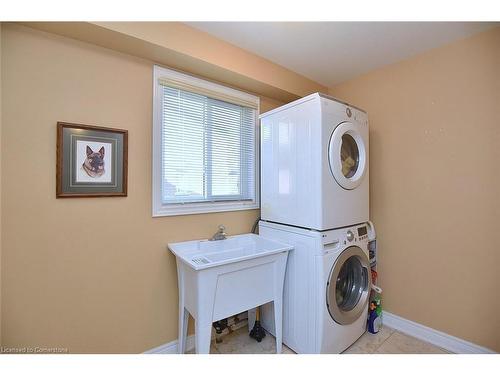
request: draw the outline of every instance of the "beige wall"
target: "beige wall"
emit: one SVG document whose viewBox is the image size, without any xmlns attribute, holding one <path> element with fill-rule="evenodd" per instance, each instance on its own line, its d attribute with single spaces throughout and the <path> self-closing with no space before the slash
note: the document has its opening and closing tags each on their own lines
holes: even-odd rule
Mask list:
<svg viewBox="0 0 500 375">
<path fill-rule="evenodd" d="M 168 242 L 209 237 L 222 222 L 230 234 L 249 232 L 259 210 L 159 218 L 151 218 L 152 62 L 16 25 L 4 25 L 2 36 L 3 102 L 2 167 L 2 297 L 3 307 L 2 322 L 3 346 L 23 346 L 67 347 L 71 352 L 140 352 L 175 339 L 177 335 L 177 283 L 174 257 L 165 249 Z M 129 131 L 129 189 L 127 198 L 55 199 L 56 121 L 63 121 L 123 128 Z M 262 98 L 261 109 L 266 111 L 282 103 Z"/>
<path fill-rule="evenodd" d="M 330 92 L 367 110 L 370 118 L 371 216 L 378 230 L 380 284 L 384 289 L 384 306 L 387 311 L 500 352 L 500 252 L 498 234 L 500 213 L 500 27 L 492 30 L 381 69 L 335 87 Z"/>
</svg>

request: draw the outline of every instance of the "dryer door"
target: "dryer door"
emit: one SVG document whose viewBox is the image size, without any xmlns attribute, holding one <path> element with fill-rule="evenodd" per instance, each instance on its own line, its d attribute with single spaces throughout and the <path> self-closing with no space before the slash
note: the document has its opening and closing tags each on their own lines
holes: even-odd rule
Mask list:
<svg viewBox="0 0 500 375">
<path fill-rule="evenodd" d="M 338 324 L 347 325 L 356 321 L 368 307 L 368 302 L 371 285 L 369 274 L 370 267 L 368 258 L 364 252 L 357 246 L 353 246 L 344 250 L 337 259 L 331 270 L 326 290 L 327 290 L 326 301 L 328 310 L 331 316 Z"/>
<path fill-rule="evenodd" d="M 341 122 L 335 129 L 330 137 L 329 148 L 329 163 L 331 172 L 337 183 L 345 189 L 350 190 L 354 189 L 361 184 L 363 178 L 367 167 L 367 158 L 365 145 L 362 137 L 358 130 L 359 125 L 356 125 L 350 122 Z"/>
</svg>

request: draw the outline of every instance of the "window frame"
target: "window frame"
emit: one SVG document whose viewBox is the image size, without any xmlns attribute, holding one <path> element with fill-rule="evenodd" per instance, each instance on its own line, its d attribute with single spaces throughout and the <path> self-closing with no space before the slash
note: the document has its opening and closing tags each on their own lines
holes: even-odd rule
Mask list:
<svg viewBox="0 0 500 375">
<path fill-rule="evenodd" d="M 259 147 L 260 143 L 259 121 L 258 117 L 260 112 L 260 98 L 256 96 L 225 86 L 170 69 L 154 65 L 153 74 L 153 120 L 152 143 L 152 217 L 158 217 L 182 215 L 260 209 L 260 175 L 259 171 L 260 163 Z M 162 127 L 162 86 L 160 79 L 169 79 L 199 88 L 201 94 L 206 95 L 201 91 L 208 91 L 220 94 L 225 97 L 254 103 L 256 107 L 254 129 L 254 187 L 255 191 L 253 200 L 208 201 L 184 203 L 163 203 L 162 198 Z"/>
</svg>

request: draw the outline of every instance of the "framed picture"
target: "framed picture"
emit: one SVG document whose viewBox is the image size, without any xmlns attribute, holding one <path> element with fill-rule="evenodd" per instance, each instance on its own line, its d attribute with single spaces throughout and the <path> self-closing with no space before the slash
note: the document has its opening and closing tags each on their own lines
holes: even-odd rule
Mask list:
<svg viewBox="0 0 500 375">
<path fill-rule="evenodd" d="M 59 122 L 57 122 L 57 153 L 56 194 L 57 198 L 76 197 L 96 197 L 127 196 L 127 164 L 128 142 L 128 130 Z"/>
</svg>

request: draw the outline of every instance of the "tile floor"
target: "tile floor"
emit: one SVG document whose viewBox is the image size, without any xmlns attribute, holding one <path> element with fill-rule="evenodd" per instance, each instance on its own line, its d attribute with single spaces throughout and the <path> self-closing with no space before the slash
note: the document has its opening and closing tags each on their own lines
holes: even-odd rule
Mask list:
<svg viewBox="0 0 500 375">
<path fill-rule="evenodd" d="M 374 335 L 366 333 L 344 352 L 346 354 L 368 354 L 372 353 L 383 354 L 447 354 L 445 350 L 387 327 L 383 327 L 380 332 Z M 216 343 L 212 340 L 210 354 L 266 354 L 275 353 L 275 342 L 274 337 L 269 334 L 259 343 L 248 336 L 248 328 L 245 326 L 223 337 L 223 343 Z M 283 354 L 296 354 L 290 349 L 283 345 Z"/>
</svg>

